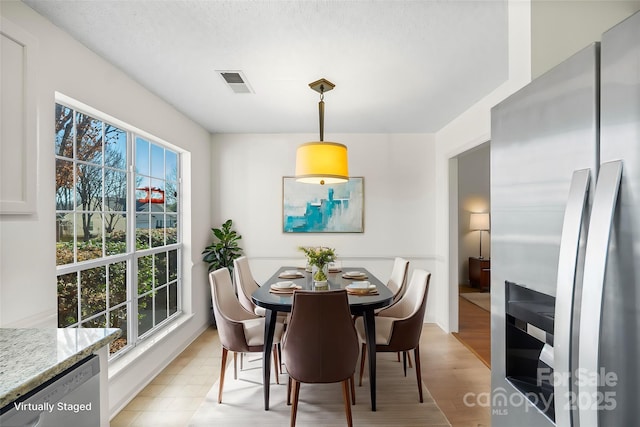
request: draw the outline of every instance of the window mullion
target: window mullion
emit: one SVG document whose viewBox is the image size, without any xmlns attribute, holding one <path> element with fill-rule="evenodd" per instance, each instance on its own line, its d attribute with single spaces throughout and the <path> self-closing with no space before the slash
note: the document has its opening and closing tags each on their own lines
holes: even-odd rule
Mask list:
<svg viewBox="0 0 640 427">
<path fill-rule="evenodd" d="M 129 267 L 131 271 L 130 279 L 128 277 L 127 289 L 129 297 L 128 305 L 129 305 L 128 328 L 131 334 L 130 341 L 135 345 L 138 335 L 138 315 L 137 292 L 134 288 L 133 284 L 137 283 L 138 268 L 137 256 L 133 255 L 129 263 Z"/>
<path fill-rule="evenodd" d="M 155 301 L 156 299 L 156 261 L 157 259 L 155 255 L 152 258 L 152 272 L 151 283 L 152 283 L 150 296 L 151 298 L 151 305 L 150 309 L 152 316 L 152 325 L 151 329 L 155 328 L 156 324 L 157 324 L 156 319 Z"/>
<path fill-rule="evenodd" d="M 127 287 L 128 307 L 129 315 L 127 319 L 127 326 L 129 334 L 128 339 L 134 346 L 137 341 L 138 333 L 138 325 L 137 290 L 136 288 L 138 272 L 136 252 L 136 215 L 137 211 L 135 197 L 135 173 L 134 160 L 136 156 L 133 132 L 127 131 L 127 180 L 128 184 L 127 189 L 127 248 L 130 255 L 128 265 Z"/>
<path fill-rule="evenodd" d="M 106 170 L 106 133 L 104 120 L 101 123 L 101 137 L 102 141 L 101 150 L 101 190 L 101 207 L 100 212 L 101 222 L 100 220 L 101 227 L 102 243 L 103 257 L 107 257 L 106 236 L 106 228 L 105 224 L 106 216 L 106 181 L 107 177 Z M 108 292 L 107 294 L 107 302 L 108 300 Z M 107 309 L 109 307 L 107 303 Z"/>
<path fill-rule="evenodd" d="M 77 194 L 78 178 L 77 173 L 78 169 L 77 158 L 77 123 L 76 118 L 77 115 L 75 110 L 73 110 L 72 116 L 73 128 L 72 126 L 73 138 L 73 148 L 72 146 L 73 154 L 72 165 L 73 169 L 72 173 L 73 181 L 73 185 L 72 189 L 73 193 L 72 199 L 73 233 L 74 260 L 74 264 L 78 262 L 78 255 L 77 232 L 78 227 L 77 220 L 78 217 L 77 212 Z M 80 294 L 78 294 L 78 301 L 80 301 Z"/>
<path fill-rule="evenodd" d="M 77 299 L 77 325 L 79 326 L 81 322 L 82 317 L 82 313 L 81 308 L 82 310 L 81 299 L 81 282 L 80 280 L 81 276 L 80 271 L 76 271 L 76 277 Z"/>
</svg>

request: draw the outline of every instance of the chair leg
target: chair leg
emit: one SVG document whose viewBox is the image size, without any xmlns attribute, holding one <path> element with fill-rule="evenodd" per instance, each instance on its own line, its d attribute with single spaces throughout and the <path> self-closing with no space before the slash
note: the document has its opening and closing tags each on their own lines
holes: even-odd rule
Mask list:
<svg viewBox="0 0 640 427">
<path fill-rule="evenodd" d="M 237 380 L 237 352 L 233 352 L 233 356 L 234 370 L 234 380 Z"/>
<path fill-rule="evenodd" d="M 226 364 L 228 351 L 227 349 L 223 347 L 222 350 L 221 370 L 220 377 L 219 392 L 218 401 L 219 405 L 222 401 L 222 396 L 224 380 Z"/>
<path fill-rule="evenodd" d="M 290 406 L 291 404 L 291 394 L 292 382 L 292 378 L 290 377 L 288 378 L 287 393 L 287 405 Z"/>
<path fill-rule="evenodd" d="M 400 362 L 400 352 L 397 352 L 397 361 Z"/>
<path fill-rule="evenodd" d="M 417 346 L 414 350 L 415 363 L 416 369 L 416 376 L 418 384 L 419 395 L 419 399 L 420 403 L 423 403 L 423 392 L 422 388 L 421 371 L 420 359 L 419 350 L 419 346 Z"/>
<path fill-rule="evenodd" d="M 277 345 L 279 360 L 280 361 L 279 366 L 279 373 L 282 374 L 283 374 L 282 363 L 283 365 L 282 360 L 281 343 L 278 343 Z"/>
<path fill-rule="evenodd" d="M 291 427 L 295 427 L 296 421 L 298 402 L 299 396 L 300 384 L 298 381 L 294 380 L 292 381 L 293 385 L 293 402 L 291 410 L 291 420 L 290 425 Z"/>
<path fill-rule="evenodd" d="M 352 427 L 353 424 L 352 421 L 351 407 L 349 395 L 350 394 L 348 380 L 347 378 L 346 380 L 342 381 L 343 394 L 343 398 L 345 407 L 345 411 L 347 420 L 348 427 Z"/>
<path fill-rule="evenodd" d="M 240 370 L 241 370 L 245 369 L 243 367 L 244 354 L 242 351 L 240 354 Z"/>
<path fill-rule="evenodd" d="M 409 364 L 409 368 L 413 368 L 413 366 L 410 352 L 408 351 L 404 352 L 407 354 L 408 364 Z"/>
<path fill-rule="evenodd" d="M 402 352 L 403 358 L 403 365 L 404 375 L 406 378 L 407 372 L 407 352 L 405 351 Z"/>
<path fill-rule="evenodd" d="M 278 376 L 279 370 L 279 361 L 277 347 L 275 344 L 273 347 L 273 359 L 275 374 L 276 379 L 276 383 L 279 384 L 279 374 Z"/>
<path fill-rule="evenodd" d="M 355 395 L 355 388 L 354 383 L 355 383 L 354 379 L 354 375 L 352 375 L 349 379 L 351 391 L 351 397 L 353 406 L 354 405 L 356 404 Z"/>
<path fill-rule="evenodd" d="M 363 371 L 366 357 L 366 343 L 363 343 L 362 345 L 361 358 L 360 369 L 359 382 L 359 386 L 362 386 Z"/>
</svg>

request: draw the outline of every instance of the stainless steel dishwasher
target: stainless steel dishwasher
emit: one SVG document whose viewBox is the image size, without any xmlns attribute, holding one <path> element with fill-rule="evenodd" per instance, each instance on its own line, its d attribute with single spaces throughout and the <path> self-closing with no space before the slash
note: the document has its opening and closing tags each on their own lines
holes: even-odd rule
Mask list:
<svg viewBox="0 0 640 427">
<path fill-rule="evenodd" d="M 81 361 L 50 380 L 0 410 L 0 426 L 7 427 L 100 427 L 100 388 L 99 379 L 100 365 L 98 356 L 94 355 Z"/>
</svg>

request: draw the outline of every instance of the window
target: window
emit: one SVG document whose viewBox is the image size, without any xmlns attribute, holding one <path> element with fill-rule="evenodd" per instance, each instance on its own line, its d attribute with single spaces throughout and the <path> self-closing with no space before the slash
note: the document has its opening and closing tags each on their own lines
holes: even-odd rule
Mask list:
<svg viewBox="0 0 640 427">
<path fill-rule="evenodd" d="M 181 243 L 178 231 L 179 217 L 179 156 L 177 152 L 132 130 L 89 115 L 77 109 L 57 103 L 55 110 L 56 206 L 56 249 L 59 327 L 117 327 L 122 329 L 123 337 L 111 344 L 110 351 L 112 355 L 131 347 L 180 313 L 181 281 L 179 271 L 181 252 Z"/>
</svg>

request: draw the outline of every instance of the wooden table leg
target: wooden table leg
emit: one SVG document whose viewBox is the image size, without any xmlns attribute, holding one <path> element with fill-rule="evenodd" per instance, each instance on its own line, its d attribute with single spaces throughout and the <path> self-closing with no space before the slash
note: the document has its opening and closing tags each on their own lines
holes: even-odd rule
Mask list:
<svg viewBox="0 0 640 427">
<path fill-rule="evenodd" d="M 367 350 L 369 362 L 370 393 L 372 411 L 376 411 L 376 353 L 375 330 L 375 318 L 373 310 L 365 310 L 363 314 L 367 345 Z"/>
<path fill-rule="evenodd" d="M 263 376 L 264 400 L 265 410 L 269 410 L 270 375 L 271 352 L 273 345 L 274 336 L 277 317 L 277 312 L 266 308 L 265 319 L 264 346 L 263 351 Z"/>
</svg>

